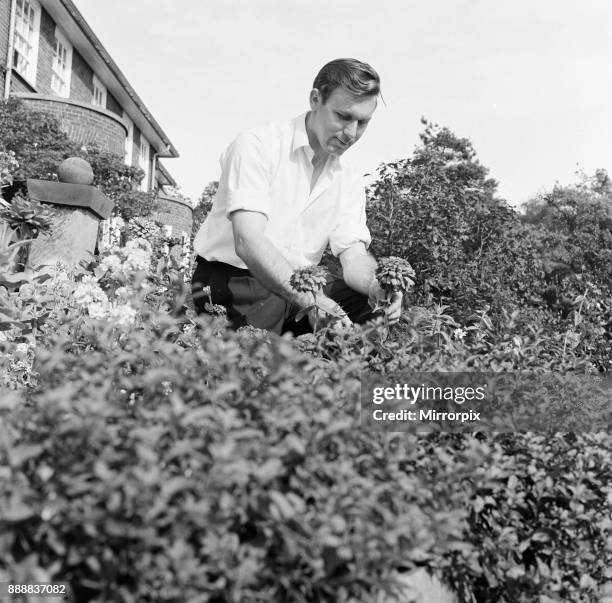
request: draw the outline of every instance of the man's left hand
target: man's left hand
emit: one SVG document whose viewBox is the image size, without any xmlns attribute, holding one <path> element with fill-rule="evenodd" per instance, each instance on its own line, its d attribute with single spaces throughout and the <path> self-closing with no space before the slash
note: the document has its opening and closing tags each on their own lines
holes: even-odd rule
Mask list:
<svg viewBox="0 0 612 603">
<path fill-rule="evenodd" d="M 389 324 L 394 324 L 399 321 L 401 315 L 403 294 L 400 292 L 394 292 L 388 297 L 384 290 L 380 286 L 377 280 L 375 278 L 369 288 L 368 296 L 370 304 L 373 308 L 379 308 L 383 310 L 387 316 Z"/>
</svg>

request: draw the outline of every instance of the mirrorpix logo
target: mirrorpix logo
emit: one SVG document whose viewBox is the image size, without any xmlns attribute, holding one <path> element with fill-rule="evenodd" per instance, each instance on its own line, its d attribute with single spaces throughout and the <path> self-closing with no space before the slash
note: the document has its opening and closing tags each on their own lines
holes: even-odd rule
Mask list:
<svg viewBox="0 0 612 603">
<path fill-rule="evenodd" d="M 450 411 L 442 411 L 431 408 L 413 408 L 417 403 L 421 404 L 425 402 L 451 402 L 458 405 L 462 405 L 467 401 L 474 401 L 479 402 L 485 399 L 486 385 L 471 387 L 453 387 L 427 386 L 423 384 L 416 386 L 397 383 L 393 386 L 382 387 L 378 386 L 372 388 L 372 403 L 377 406 L 372 410 L 372 418 L 376 421 L 417 421 L 421 422 L 438 421 L 447 421 L 455 423 L 459 423 L 480 421 L 481 413 L 466 409 L 460 412 Z M 393 410 L 387 410 L 380 406 L 386 402 L 393 402 Z"/>
</svg>

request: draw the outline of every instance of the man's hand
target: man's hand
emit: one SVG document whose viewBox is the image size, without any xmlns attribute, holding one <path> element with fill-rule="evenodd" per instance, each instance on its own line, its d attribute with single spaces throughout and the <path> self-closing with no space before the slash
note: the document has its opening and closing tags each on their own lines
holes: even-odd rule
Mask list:
<svg viewBox="0 0 612 603">
<path fill-rule="evenodd" d="M 394 292 L 388 297 L 384 290 L 380 286 L 377 280 L 374 278 L 368 290 L 368 296 L 371 307 L 383 309 L 387 317 L 389 324 L 394 324 L 399 321 L 401 315 L 403 294 L 400 292 Z"/>
<path fill-rule="evenodd" d="M 340 305 L 328 297 L 321 293 L 316 296 L 316 308 L 312 308 L 308 313 L 308 318 L 310 323 L 313 328 L 320 328 L 334 321 L 343 328 L 350 328 L 353 324 Z"/>
</svg>

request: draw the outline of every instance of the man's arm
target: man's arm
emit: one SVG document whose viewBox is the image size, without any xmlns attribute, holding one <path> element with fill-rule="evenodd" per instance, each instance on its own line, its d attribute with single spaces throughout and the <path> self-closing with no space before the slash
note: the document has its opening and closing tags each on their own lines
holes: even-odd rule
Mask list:
<svg viewBox="0 0 612 603">
<path fill-rule="evenodd" d="M 377 265 L 376 261 L 367 251 L 364 242 L 357 242 L 340 253 L 339 257 L 342 267 L 344 280 L 350 288 L 368 297 L 374 303 L 382 301 L 386 298 L 386 294 L 379 284 L 375 276 Z M 398 292 L 392 294 L 389 305 L 384 308 L 389 321 L 392 325 L 399 320 L 401 314 L 402 294 Z"/>
<path fill-rule="evenodd" d="M 313 304 L 313 298 L 308 294 L 296 292 L 289 283 L 293 270 L 291 266 L 265 234 L 265 227 L 268 219 L 264 214 L 252 211 L 238 210 L 231 214 L 236 253 L 262 285 L 288 302 L 294 303 L 302 309 Z M 344 325 L 349 326 L 351 322 L 339 305 L 325 295 L 321 294 L 317 296 L 317 305 L 327 312 L 340 316 Z M 312 324 L 314 317 L 309 316 Z"/>
</svg>

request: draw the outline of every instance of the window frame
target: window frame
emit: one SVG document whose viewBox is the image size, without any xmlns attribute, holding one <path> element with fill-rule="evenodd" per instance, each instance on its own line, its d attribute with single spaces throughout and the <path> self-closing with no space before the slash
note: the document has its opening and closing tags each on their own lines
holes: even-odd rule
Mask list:
<svg viewBox="0 0 612 603">
<path fill-rule="evenodd" d="M 134 123 L 124 110 L 122 117 L 127 126 L 127 133 L 125 141 L 124 150 L 124 163 L 129 166 L 133 165 L 134 134 Z"/>
<path fill-rule="evenodd" d="M 31 86 L 36 87 L 39 47 L 41 12 L 41 7 L 37 0 L 16 0 L 15 8 L 13 38 L 11 47 L 13 56 L 11 62 L 12 69 L 28 82 Z M 32 39 L 26 39 L 23 32 L 20 28 L 20 24 L 25 24 L 25 20 L 22 15 L 21 22 L 18 17 L 19 6 L 20 2 L 22 6 L 21 11 L 23 16 L 26 3 L 32 12 Z M 30 56 L 26 55 L 19 50 L 17 42 L 19 38 L 23 39 L 25 43 L 29 46 Z M 17 60 L 18 56 L 22 57 L 26 63 L 25 71 L 20 68 Z M 29 21 L 26 26 L 29 30 Z"/>
<path fill-rule="evenodd" d="M 138 162 L 140 168 L 144 171 L 145 175 L 141 183 L 141 191 L 148 192 L 149 188 L 150 172 L 151 170 L 150 163 L 151 145 L 141 132 L 140 139 Z M 143 148 L 146 149 L 146 153 L 143 153 Z"/>
<path fill-rule="evenodd" d="M 107 101 L 107 88 L 97 76 L 94 72 L 93 79 L 92 104 L 101 108 L 106 109 Z M 100 92 L 102 102 L 97 104 L 96 100 L 96 91 Z"/>
<path fill-rule="evenodd" d="M 54 36 L 55 45 L 53 55 L 51 74 L 51 91 L 60 97 L 65 98 L 70 98 L 70 92 L 72 68 L 72 45 L 68 40 L 66 36 L 58 26 L 56 26 Z M 63 46 L 66 52 L 65 59 L 65 79 L 63 79 L 61 74 L 57 71 L 56 66 L 59 65 L 58 52 L 58 45 Z M 63 92 L 54 87 L 54 76 L 61 81 L 66 88 Z"/>
</svg>

